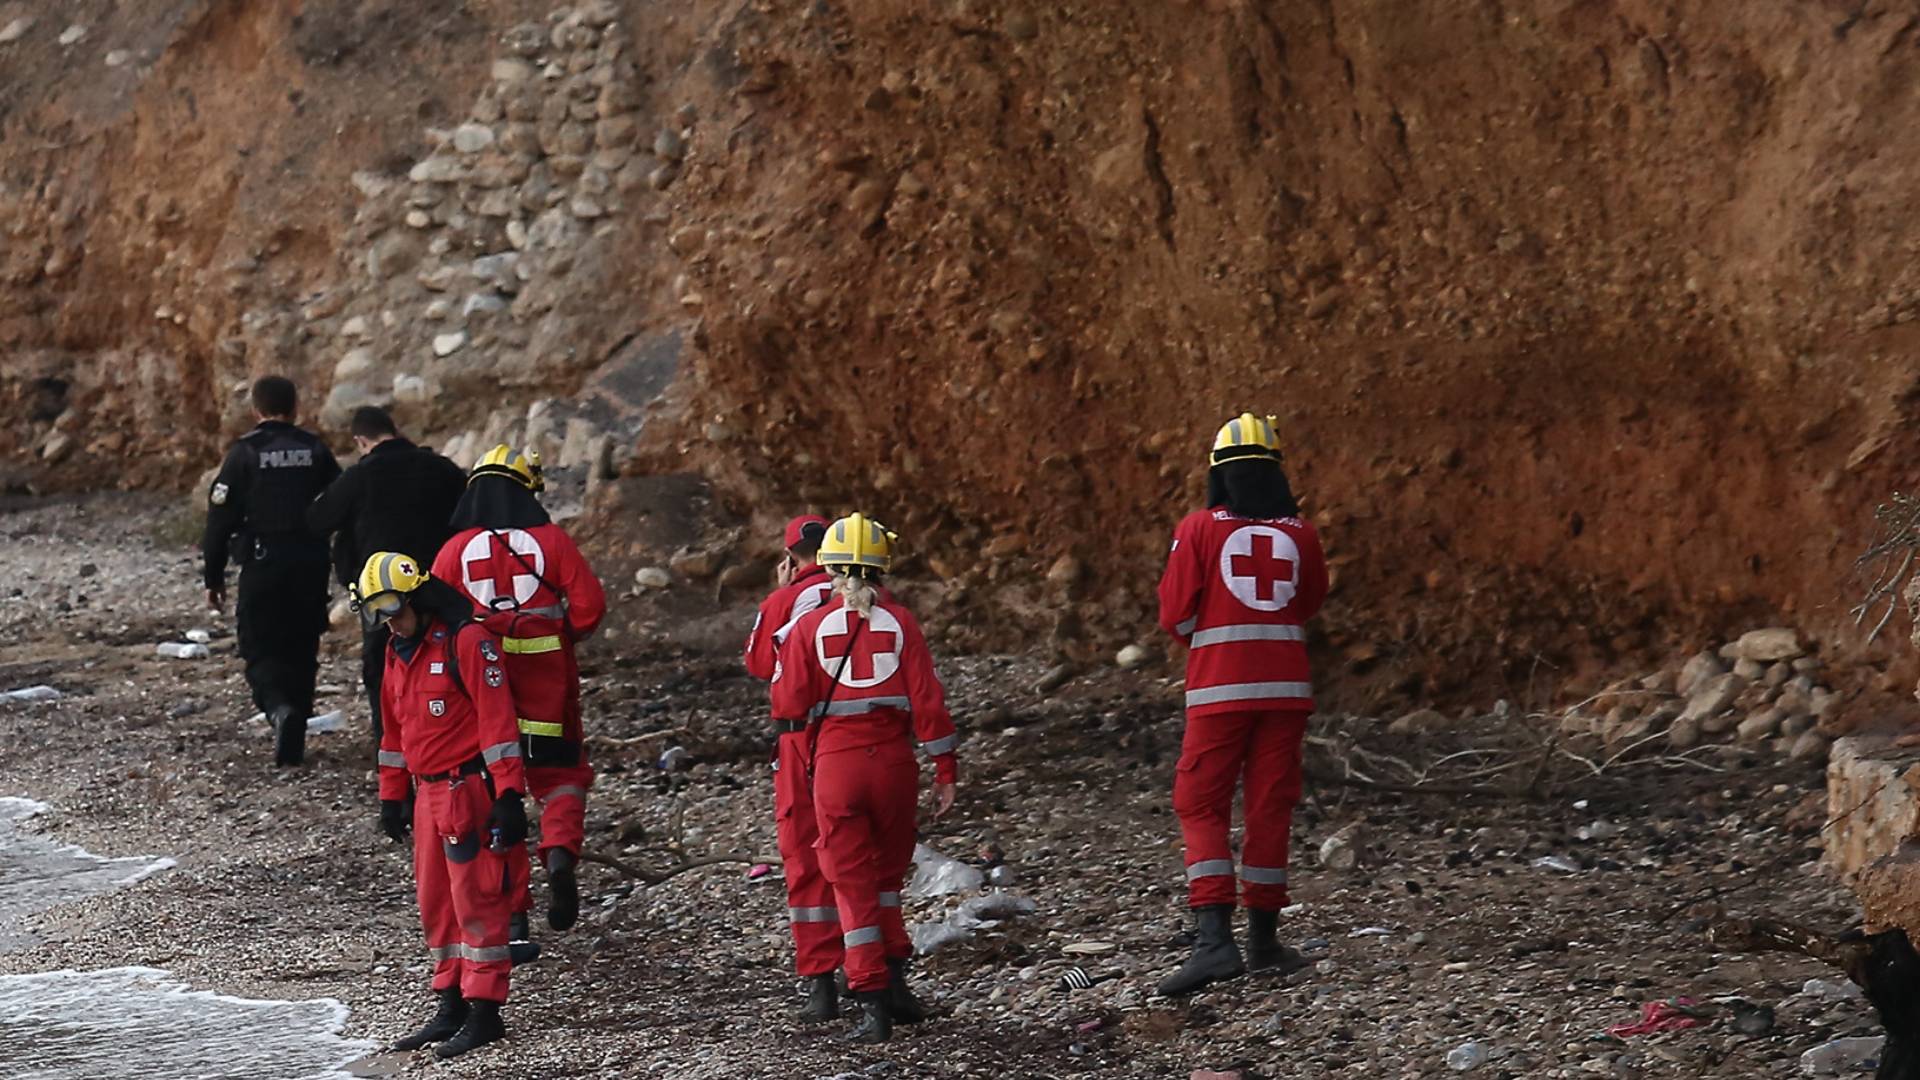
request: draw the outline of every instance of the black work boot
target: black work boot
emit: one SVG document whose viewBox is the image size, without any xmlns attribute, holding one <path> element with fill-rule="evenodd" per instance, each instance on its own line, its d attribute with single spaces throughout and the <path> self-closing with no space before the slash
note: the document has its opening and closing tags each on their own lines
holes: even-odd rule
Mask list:
<svg viewBox="0 0 1920 1080">
<path fill-rule="evenodd" d="M 275 707 L 268 715 L 268 721 L 275 738 L 275 763 L 277 767 L 301 766 L 304 762 L 304 756 L 307 718 L 306 713 L 289 704 L 283 704 Z"/>
<path fill-rule="evenodd" d="M 457 1033 L 467 1018 L 468 1008 L 457 987 L 437 991 L 438 1005 L 436 1013 L 423 1028 L 391 1044 L 392 1051 L 412 1051 L 449 1038 Z"/>
<path fill-rule="evenodd" d="M 1308 965 L 1307 959 L 1297 950 L 1279 943 L 1277 939 L 1278 911 L 1248 908 L 1247 913 L 1249 928 L 1246 956 L 1246 966 L 1249 971 L 1283 975 L 1289 974 Z"/>
<path fill-rule="evenodd" d="M 839 1017 L 838 997 L 839 993 L 835 978 L 832 972 L 809 977 L 807 1002 L 800 1011 L 800 1019 L 807 1023 L 818 1023 Z"/>
<path fill-rule="evenodd" d="M 481 1000 L 467 1001 L 467 1017 L 458 1032 L 435 1048 L 436 1058 L 449 1059 L 503 1038 L 506 1033 L 500 1015 L 500 1003 Z"/>
<path fill-rule="evenodd" d="M 510 966 L 517 967 L 537 960 L 541 954 L 541 948 L 539 944 L 530 940 L 530 925 L 527 913 L 517 912 L 511 916 L 509 936 L 509 956 Z"/>
<path fill-rule="evenodd" d="M 888 958 L 887 963 L 890 973 L 890 980 L 887 989 L 887 1000 L 891 1019 L 897 1023 L 911 1025 L 924 1021 L 927 1016 L 926 1010 L 913 994 L 906 980 L 907 958 Z"/>
<path fill-rule="evenodd" d="M 884 1043 L 891 1038 L 893 1023 L 888 1003 L 888 990 L 856 991 L 856 997 L 861 1018 L 859 1023 L 847 1037 L 849 1041 L 870 1044 Z"/>
<path fill-rule="evenodd" d="M 1232 905 L 1214 905 L 1195 909 L 1196 929 L 1192 952 L 1181 969 L 1159 982 L 1158 993 L 1169 997 L 1186 995 L 1214 982 L 1243 974 L 1246 968 L 1232 934 Z"/>
<path fill-rule="evenodd" d="M 577 861 L 573 853 L 561 848 L 552 848 L 546 854 L 550 893 L 547 921 L 553 930 L 563 932 L 571 928 L 578 919 L 578 890 L 575 869 Z"/>
</svg>

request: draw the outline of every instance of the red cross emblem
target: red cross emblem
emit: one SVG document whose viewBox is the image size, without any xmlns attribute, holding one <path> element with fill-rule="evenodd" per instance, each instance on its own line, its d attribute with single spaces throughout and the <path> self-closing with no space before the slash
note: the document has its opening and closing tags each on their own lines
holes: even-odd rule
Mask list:
<svg viewBox="0 0 1920 1080">
<path fill-rule="evenodd" d="M 1279 611 L 1291 602 L 1297 586 L 1298 550 L 1290 535 L 1272 526 L 1252 525 L 1240 528 L 1230 535 L 1222 548 L 1220 562 L 1222 576 L 1230 592 L 1245 605 L 1260 611 Z"/>
<path fill-rule="evenodd" d="M 479 604 L 490 608 L 504 600 L 516 605 L 530 601 L 539 589 L 539 573 L 543 571 L 544 553 L 536 540 L 523 530 L 514 529 L 501 533 L 486 531 L 475 534 L 463 548 L 461 565 L 467 591 Z"/>
<path fill-rule="evenodd" d="M 1283 581 L 1291 583 L 1295 567 L 1293 560 L 1276 556 L 1274 538 L 1268 535 L 1254 535 L 1251 539 L 1251 551 L 1247 554 L 1230 556 L 1231 574 L 1236 578 L 1253 580 L 1256 599 L 1265 602 L 1273 601 L 1277 584 Z"/>
<path fill-rule="evenodd" d="M 815 633 L 816 657 L 829 677 L 838 673 L 840 684 L 854 688 L 868 688 L 886 681 L 898 671 L 904 634 L 898 620 L 883 608 L 876 607 L 863 626 L 847 608 L 836 608 L 822 620 Z"/>
</svg>

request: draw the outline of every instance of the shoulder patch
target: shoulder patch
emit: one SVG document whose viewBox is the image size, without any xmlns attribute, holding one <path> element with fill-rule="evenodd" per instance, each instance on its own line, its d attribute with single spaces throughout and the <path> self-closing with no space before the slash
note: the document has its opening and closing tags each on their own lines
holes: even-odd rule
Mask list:
<svg viewBox="0 0 1920 1080">
<path fill-rule="evenodd" d="M 492 640 L 482 640 L 479 646 L 479 652 L 487 662 L 497 662 L 501 657 Z"/>
<path fill-rule="evenodd" d="M 230 490 L 227 484 L 221 482 L 214 484 L 210 492 L 209 499 L 210 503 L 215 506 L 225 505 L 228 499 Z"/>
<path fill-rule="evenodd" d="M 497 666 L 490 665 L 484 669 L 483 676 L 486 683 L 489 687 L 497 688 L 501 686 L 504 680 L 503 670 Z"/>
</svg>

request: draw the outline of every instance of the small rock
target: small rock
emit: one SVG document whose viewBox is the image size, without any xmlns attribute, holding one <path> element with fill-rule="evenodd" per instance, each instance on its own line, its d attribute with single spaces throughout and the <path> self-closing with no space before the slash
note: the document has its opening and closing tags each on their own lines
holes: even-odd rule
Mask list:
<svg viewBox="0 0 1920 1080">
<path fill-rule="evenodd" d="M 1732 670 L 1733 673 L 1751 682 L 1760 679 L 1767 670 L 1767 666 L 1756 660 L 1743 656 L 1736 660 Z"/>
<path fill-rule="evenodd" d="M 1703 651 L 1687 661 L 1680 672 L 1673 690 L 1682 695 L 1689 695 L 1702 683 L 1725 674 L 1727 669 L 1717 656 L 1707 651 Z"/>
<path fill-rule="evenodd" d="M 657 133 L 653 143 L 653 152 L 655 156 L 669 162 L 678 162 L 684 159 L 686 151 L 685 141 L 679 134 L 671 129 L 663 128 Z"/>
<path fill-rule="evenodd" d="M 1796 631 L 1785 627 L 1776 627 L 1746 632 L 1735 643 L 1736 653 L 1740 658 L 1763 663 L 1794 659 L 1803 653 Z"/>
<path fill-rule="evenodd" d="M 1361 824 L 1356 822 L 1341 829 L 1322 842 L 1318 850 L 1319 864 L 1325 868 L 1338 871 L 1349 871 L 1357 868 L 1360 861 L 1360 849 L 1363 839 Z"/>
<path fill-rule="evenodd" d="M 1767 668 L 1763 680 L 1765 685 L 1772 688 L 1781 687 L 1791 679 L 1794 673 L 1793 666 L 1785 662 L 1778 662 Z"/>
<path fill-rule="evenodd" d="M 117 68 L 122 66 L 130 60 L 132 55 L 128 50 L 112 50 L 105 55 L 104 64 L 110 68 Z"/>
<path fill-rule="evenodd" d="M 1789 753 L 1789 759 L 1796 761 L 1822 761 L 1828 756 L 1830 744 L 1828 739 L 1816 731 L 1806 731 L 1795 740 Z"/>
<path fill-rule="evenodd" d="M 587 195 L 577 195 L 569 203 L 569 211 L 577 218 L 584 220 L 593 220 L 604 216 L 606 211 L 600 203 Z"/>
<path fill-rule="evenodd" d="M 433 338 L 432 345 L 433 352 L 438 357 L 446 357 L 458 351 L 466 345 L 468 339 L 465 331 L 457 331 L 452 333 L 437 335 Z"/>
<path fill-rule="evenodd" d="M 454 130 L 452 139 L 455 150 L 467 154 L 476 154 L 494 145 L 495 133 L 490 126 L 478 123 L 464 123 Z"/>
<path fill-rule="evenodd" d="M 1143 646 L 1136 644 L 1132 644 L 1121 649 L 1115 657 L 1115 663 L 1124 670 L 1134 670 L 1144 665 L 1150 657 L 1148 650 Z"/>
<path fill-rule="evenodd" d="M 444 321 L 452 314 L 452 306 L 450 302 L 444 299 L 438 299 L 429 303 L 424 312 L 427 319 L 434 321 Z M 446 353 L 439 353 L 438 346 L 436 342 L 436 352 L 440 355 L 446 355 Z M 458 348 L 457 344 L 454 348 Z"/>
<path fill-rule="evenodd" d="M 1779 708 L 1767 708 L 1754 713 L 1738 725 L 1736 736 L 1738 742 L 1744 745 L 1757 745 L 1774 736 L 1781 728 L 1783 717 Z"/>
<path fill-rule="evenodd" d="M 1073 666 L 1069 664 L 1060 664 L 1051 668 L 1040 677 L 1034 685 L 1034 691 L 1038 694 L 1048 694 L 1058 689 L 1073 678 L 1074 672 Z"/>
<path fill-rule="evenodd" d="M 1785 715 L 1780 723 L 1780 734 L 1790 738 L 1796 738 L 1806 732 L 1814 729 L 1817 721 L 1815 716 L 1809 714 Z"/>
<path fill-rule="evenodd" d="M 657 567 L 646 567 L 637 571 L 635 577 L 636 585 L 644 589 L 663 589 L 671 585 L 671 578 L 667 570 Z"/>
<path fill-rule="evenodd" d="M 655 190 L 663 190 L 670 186 L 678 176 L 679 172 L 676 165 L 670 162 L 659 165 L 648 174 L 648 185 Z"/>
<path fill-rule="evenodd" d="M 1457 1047 L 1448 1053 L 1446 1062 L 1449 1069 L 1462 1072 L 1475 1070 L 1488 1060 L 1488 1049 L 1484 1044 L 1477 1042 L 1468 1042 Z"/>
<path fill-rule="evenodd" d="M 1079 560 L 1071 554 L 1062 554 L 1050 567 L 1046 576 L 1049 582 L 1058 586 L 1069 587 L 1079 582 L 1083 574 L 1083 567 Z"/>
<path fill-rule="evenodd" d="M 63 46 L 70 46 L 76 44 L 87 36 L 88 30 L 85 26 L 74 24 L 65 29 L 58 37 L 58 43 Z"/>
<path fill-rule="evenodd" d="M 0 44 L 7 44 L 19 40 L 32 28 L 35 20 L 31 17 L 20 17 L 13 20 L 0 30 Z"/>
<path fill-rule="evenodd" d="M 1682 716 L 1704 721 L 1716 716 L 1725 711 L 1746 688 L 1747 681 L 1736 674 L 1728 673 L 1717 676 L 1697 685 L 1689 695 L 1687 704 Z M 1712 731 L 1712 728 L 1703 726 L 1703 730 Z"/>
<path fill-rule="evenodd" d="M 1029 41 L 1034 39 L 1039 31 L 1038 23 L 1035 17 L 1028 11 L 1021 9 L 1008 14 L 1004 25 L 1007 36 L 1016 41 Z"/>
<path fill-rule="evenodd" d="M 1680 751 L 1691 749 L 1699 745 L 1702 735 L 1700 722 L 1696 719 L 1684 717 L 1675 720 L 1667 731 L 1668 744 L 1673 750 Z"/>
<path fill-rule="evenodd" d="M 1662 670 L 1646 676 L 1638 681 L 1641 688 L 1654 693 L 1671 693 L 1675 691 L 1676 683 L 1676 674 L 1670 670 Z"/>
<path fill-rule="evenodd" d="M 1818 658 L 1810 656 L 1803 656 L 1792 661 L 1791 665 L 1793 672 L 1797 674 L 1810 675 L 1819 671 L 1822 667 L 1822 663 Z"/>
<path fill-rule="evenodd" d="M 673 573 L 692 580 L 703 580 L 713 577 L 718 571 L 723 555 L 712 550 L 685 550 L 674 555 L 669 562 L 669 567 Z"/>
<path fill-rule="evenodd" d="M 1423 708 L 1397 718 L 1388 727 L 1389 734 L 1403 736 L 1423 734 L 1444 730 L 1452 723 L 1442 712 L 1429 708 Z"/>
</svg>

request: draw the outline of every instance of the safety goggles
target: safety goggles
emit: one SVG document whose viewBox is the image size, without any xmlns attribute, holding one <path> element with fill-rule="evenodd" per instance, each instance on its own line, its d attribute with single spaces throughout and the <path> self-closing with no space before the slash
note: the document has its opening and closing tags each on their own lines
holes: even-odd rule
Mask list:
<svg viewBox="0 0 1920 1080">
<path fill-rule="evenodd" d="M 382 592 L 370 598 L 356 600 L 353 606 L 358 613 L 365 629 L 370 631 L 379 627 L 399 613 L 405 601 L 403 596 L 396 592 Z"/>
</svg>

